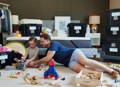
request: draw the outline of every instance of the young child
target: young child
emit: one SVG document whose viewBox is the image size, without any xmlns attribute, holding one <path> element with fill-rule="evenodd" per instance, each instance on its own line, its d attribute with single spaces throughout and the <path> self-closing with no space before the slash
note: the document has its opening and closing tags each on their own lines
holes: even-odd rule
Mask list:
<svg viewBox="0 0 120 87">
<path fill-rule="evenodd" d="M 24 54 L 23 58 L 27 58 L 26 63 L 27 66 L 30 67 L 37 67 L 37 65 L 31 65 L 30 62 L 31 62 L 38 59 L 38 55 L 39 49 L 36 45 L 37 43 L 37 39 L 35 37 L 31 37 L 31 39 L 30 37 L 28 41 L 29 47 L 28 46 L 27 51 L 25 55 Z"/>
</svg>

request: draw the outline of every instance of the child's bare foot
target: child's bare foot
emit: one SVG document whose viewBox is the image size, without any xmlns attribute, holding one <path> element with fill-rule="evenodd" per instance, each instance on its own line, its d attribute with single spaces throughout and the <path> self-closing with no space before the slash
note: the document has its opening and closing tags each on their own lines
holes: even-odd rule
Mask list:
<svg viewBox="0 0 120 87">
<path fill-rule="evenodd" d="M 117 71 L 114 70 L 108 74 L 112 77 L 110 78 L 116 79 L 119 75 L 119 73 Z"/>
</svg>

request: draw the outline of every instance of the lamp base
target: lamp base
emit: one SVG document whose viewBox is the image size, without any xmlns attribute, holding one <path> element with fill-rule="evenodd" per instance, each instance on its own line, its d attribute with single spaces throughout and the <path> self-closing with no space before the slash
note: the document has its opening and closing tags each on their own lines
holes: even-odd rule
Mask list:
<svg viewBox="0 0 120 87">
<path fill-rule="evenodd" d="M 92 27 L 91 30 L 92 33 L 97 33 L 97 26 L 98 25 L 94 24 L 90 27 Z"/>
</svg>

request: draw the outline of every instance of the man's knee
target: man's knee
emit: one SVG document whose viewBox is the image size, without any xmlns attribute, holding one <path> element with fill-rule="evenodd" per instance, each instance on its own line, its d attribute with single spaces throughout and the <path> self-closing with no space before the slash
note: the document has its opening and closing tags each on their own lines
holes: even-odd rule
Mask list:
<svg viewBox="0 0 120 87">
<path fill-rule="evenodd" d="M 80 63 L 82 64 L 87 62 L 89 60 L 87 58 L 83 56 L 80 56 L 77 58 Z"/>
<path fill-rule="evenodd" d="M 80 64 L 75 64 L 71 69 L 76 72 L 77 72 L 77 73 L 81 71 L 81 70 L 84 66 Z"/>
</svg>

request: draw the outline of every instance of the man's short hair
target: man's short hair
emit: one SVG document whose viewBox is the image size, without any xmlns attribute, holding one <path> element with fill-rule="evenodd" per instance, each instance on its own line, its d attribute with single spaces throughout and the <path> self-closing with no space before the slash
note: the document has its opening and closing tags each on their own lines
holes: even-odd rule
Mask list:
<svg viewBox="0 0 120 87">
<path fill-rule="evenodd" d="M 43 39 L 47 40 L 51 41 L 51 37 L 47 34 L 42 34 L 41 33 L 40 38 L 45 38 Z"/>
<path fill-rule="evenodd" d="M 28 42 L 31 41 L 35 41 L 33 42 L 37 43 L 37 38 L 33 37 L 30 37 L 28 41 Z"/>
</svg>

